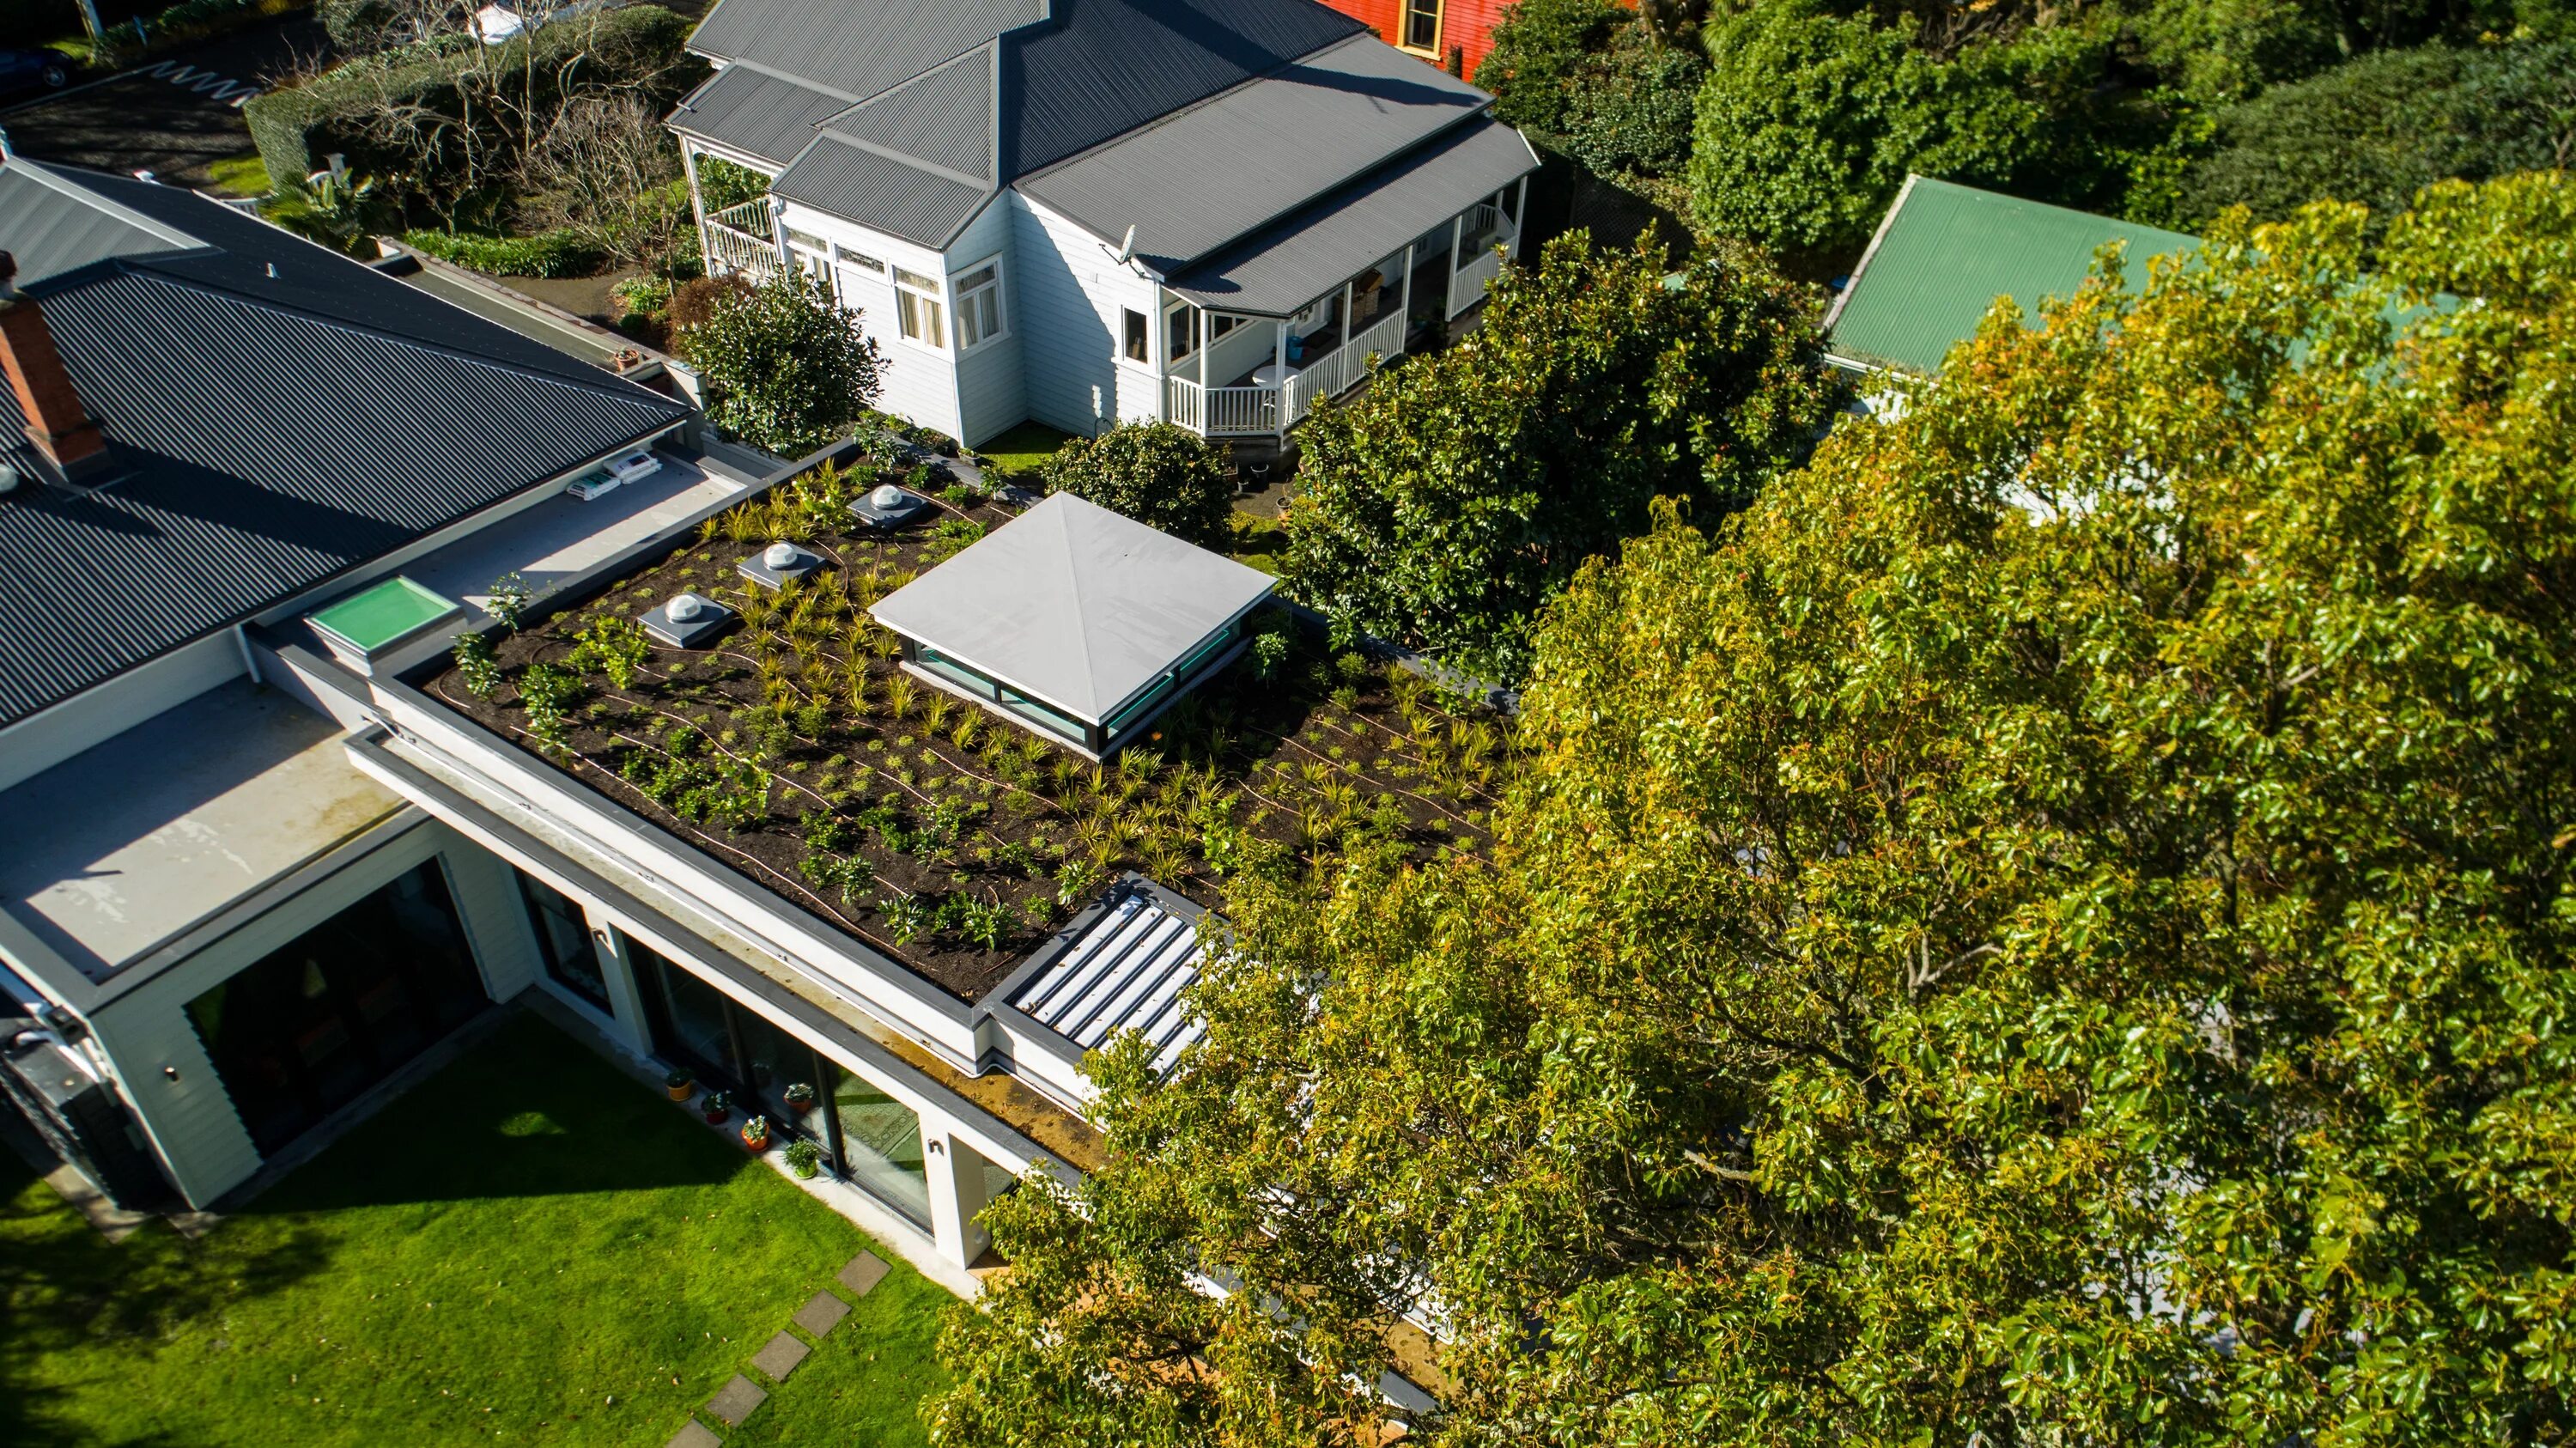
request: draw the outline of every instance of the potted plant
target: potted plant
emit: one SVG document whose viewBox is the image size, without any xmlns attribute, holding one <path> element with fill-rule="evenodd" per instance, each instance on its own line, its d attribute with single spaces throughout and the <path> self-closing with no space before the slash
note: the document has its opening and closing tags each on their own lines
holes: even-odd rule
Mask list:
<svg viewBox="0 0 2576 1448">
<path fill-rule="evenodd" d="M 753 1115 L 744 1123 L 739 1134 L 743 1145 L 749 1150 L 756 1153 L 765 1151 L 770 1141 L 770 1123 L 765 1115 Z"/>
<path fill-rule="evenodd" d="M 690 1072 L 683 1069 L 674 1069 L 666 1073 L 665 1084 L 670 1100 L 676 1103 L 686 1103 L 693 1093 L 694 1079 Z"/>
<path fill-rule="evenodd" d="M 729 1117 L 732 1107 L 729 1094 L 721 1090 L 708 1092 L 701 1102 L 701 1107 L 705 1120 L 712 1125 L 722 1125 Z"/>
<path fill-rule="evenodd" d="M 793 1111 L 801 1113 L 812 1109 L 816 1099 L 815 1088 L 808 1082 L 795 1082 L 787 1086 L 782 1094 L 785 1104 Z"/>
<path fill-rule="evenodd" d="M 790 1144 L 785 1151 L 785 1161 L 792 1172 L 801 1179 L 811 1179 L 817 1175 L 821 1157 L 820 1149 L 813 1141 L 801 1139 Z"/>
</svg>

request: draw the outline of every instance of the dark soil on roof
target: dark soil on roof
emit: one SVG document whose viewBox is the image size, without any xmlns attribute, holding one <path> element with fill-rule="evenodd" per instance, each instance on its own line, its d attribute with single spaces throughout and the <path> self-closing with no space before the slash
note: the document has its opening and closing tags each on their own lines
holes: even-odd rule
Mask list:
<svg viewBox="0 0 2576 1448">
<path fill-rule="evenodd" d="M 1418 859 L 1481 847 L 1509 759 L 1501 723 L 1440 699 L 1412 673 L 1327 649 L 1323 638 L 1275 623 L 1290 649 L 1264 673 L 1251 652 L 1163 715 L 1142 742 L 1097 766 L 1014 723 L 928 686 L 900 667 L 895 637 L 865 617 L 866 606 L 1015 513 L 964 493 L 895 536 L 811 521 L 848 518 L 833 500 L 878 481 L 865 464 L 851 478 L 794 483 L 712 520 L 699 539 L 497 643 L 500 683 L 479 697 L 454 665 L 421 682 L 430 695 L 963 999 L 978 1000 L 1122 871 L 1135 870 L 1208 907 L 1223 906 L 1222 877 L 1252 856 L 1307 857 L 1355 848 L 1392 848 Z M 687 589 L 742 611 L 741 621 L 702 651 L 641 644 L 623 622 Z M 823 554 L 827 566 L 781 595 L 752 591 L 736 565 L 782 536 Z M 541 705 L 553 669 L 571 686 L 554 749 L 540 744 L 523 689 L 535 664 Z M 621 687 L 601 658 L 623 649 L 629 677 Z"/>
</svg>

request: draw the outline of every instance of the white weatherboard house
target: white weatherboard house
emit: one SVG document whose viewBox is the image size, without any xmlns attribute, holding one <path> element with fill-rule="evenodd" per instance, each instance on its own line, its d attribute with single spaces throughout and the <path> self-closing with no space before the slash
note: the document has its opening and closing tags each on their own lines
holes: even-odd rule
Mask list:
<svg viewBox="0 0 2576 1448">
<path fill-rule="evenodd" d="M 790 264 L 823 281 L 887 351 L 887 409 L 975 444 L 1029 418 L 1077 433 L 1128 420 L 1167 420 L 1214 439 L 1279 441 L 1314 405 L 1364 381 L 1369 357 L 1392 358 L 1472 307 L 1519 240 L 1535 153 L 1488 113 L 1491 97 L 1380 42 L 1364 24 L 1307 0 L 719 0 L 691 42 L 719 71 L 671 117 L 701 197 L 704 158 L 717 157 L 769 177 L 769 195 L 699 216 L 709 269 L 761 277 Z"/>
</svg>

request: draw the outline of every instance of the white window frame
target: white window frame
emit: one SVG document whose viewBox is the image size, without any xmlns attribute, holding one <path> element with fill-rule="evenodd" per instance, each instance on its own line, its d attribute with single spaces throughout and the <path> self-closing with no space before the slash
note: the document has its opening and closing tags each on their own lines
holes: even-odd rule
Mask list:
<svg viewBox="0 0 2576 1448">
<path fill-rule="evenodd" d="M 782 224 L 780 230 L 791 265 L 822 286 L 827 296 L 840 301 L 838 281 L 834 268 L 831 243 L 823 237 Z"/>
<path fill-rule="evenodd" d="M 947 289 L 954 302 L 951 324 L 957 339 L 958 355 L 974 353 L 1010 336 L 1010 310 L 1002 256 L 998 253 L 949 276 Z M 992 330 L 984 331 L 981 319 L 971 309 L 988 297 L 994 322 Z M 990 281 L 970 287 L 967 281 L 988 269 L 991 273 Z M 980 334 L 971 345 L 965 339 L 970 326 Z"/>
<path fill-rule="evenodd" d="M 1159 365 L 1166 371 L 1190 359 L 1204 349 L 1206 339 L 1201 333 L 1198 307 L 1184 298 L 1165 303 L 1162 309 L 1163 347 Z M 1176 338 L 1182 342 L 1183 350 L 1176 353 L 1171 349 Z"/>
<path fill-rule="evenodd" d="M 938 279 L 914 272 L 898 263 L 892 269 L 891 280 L 895 293 L 896 327 L 898 338 L 911 347 L 951 356 L 950 344 L 951 328 L 945 287 Z M 931 336 L 927 338 L 917 334 L 918 308 L 927 306 Z"/>
<path fill-rule="evenodd" d="M 1151 306 L 1140 308 L 1121 302 L 1120 306 L 1119 331 L 1114 340 L 1114 358 L 1118 365 L 1157 375 L 1160 370 L 1154 359 L 1159 341 L 1159 330 L 1155 311 Z M 1140 358 L 1130 355 L 1126 349 L 1125 321 L 1130 315 L 1142 321 L 1145 356 Z"/>
</svg>

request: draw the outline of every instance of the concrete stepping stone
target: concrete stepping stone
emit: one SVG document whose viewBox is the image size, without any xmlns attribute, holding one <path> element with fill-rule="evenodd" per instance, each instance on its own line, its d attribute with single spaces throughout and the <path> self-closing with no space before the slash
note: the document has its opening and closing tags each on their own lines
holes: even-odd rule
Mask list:
<svg viewBox="0 0 2576 1448">
<path fill-rule="evenodd" d="M 753 1366 L 774 1380 L 783 1383 L 812 1350 L 808 1345 L 790 1333 L 781 1330 L 752 1359 Z"/>
<path fill-rule="evenodd" d="M 666 1443 L 665 1448 L 721 1448 L 722 1438 L 693 1418 Z"/>
<path fill-rule="evenodd" d="M 887 1264 L 870 1252 L 863 1250 L 839 1272 L 837 1280 L 856 1296 L 864 1298 L 889 1272 Z"/>
<path fill-rule="evenodd" d="M 851 1310 L 848 1304 L 836 1294 L 823 1290 L 816 1293 L 791 1319 L 794 1324 L 816 1338 L 825 1337 Z"/>
<path fill-rule="evenodd" d="M 706 1410 L 730 1426 L 738 1426 L 769 1396 L 765 1390 L 745 1376 L 737 1374 L 707 1403 Z"/>
</svg>

